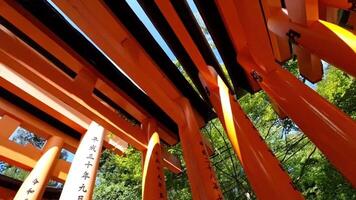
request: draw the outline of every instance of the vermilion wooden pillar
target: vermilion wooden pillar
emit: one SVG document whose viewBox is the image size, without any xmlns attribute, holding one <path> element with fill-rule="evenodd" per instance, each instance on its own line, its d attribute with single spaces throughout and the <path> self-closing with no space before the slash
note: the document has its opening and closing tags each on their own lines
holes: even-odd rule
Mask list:
<svg viewBox="0 0 356 200">
<path fill-rule="evenodd" d="M 50 178 L 51 178 L 52 172 L 60 153 L 61 149 L 63 145 L 63 141 L 60 137 L 52 136 L 47 142 L 44 148 L 43 153 L 41 157 L 37 162 L 35 166 L 23 183 L 14 198 L 16 200 L 21 200 L 25 199 L 32 200 L 37 200 L 41 199 Z"/>
<path fill-rule="evenodd" d="M 319 20 L 318 5 L 318 0 L 287 0 L 285 1 L 288 12 L 288 16 L 291 21 L 307 28 L 313 23 Z M 293 46 L 294 52 L 297 56 L 298 60 L 298 64 L 299 70 L 301 75 L 311 82 L 315 83 L 322 79 L 323 71 L 321 61 L 319 57 L 315 55 L 310 53 L 307 49 L 302 48 L 297 45 L 297 41 L 294 41 L 292 37 L 289 41 L 293 42 Z M 287 34 L 297 34 L 291 30 Z"/>
<path fill-rule="evenodd" d="M 317 94 L 313 92 L 288 72 L 283 69 L 280 69 L 268 75 L 261 84 L 262 89 L 270 96 L 273 97 L 283 110 L 303 131 L 308 137 L 328 158 L 355 187 L 356 187 L 356 175 L 355 171 L 356 167 L 356 122 L 333 105 L 322 98 Z"/>
<path fill-rule="evenodd" d="M 224 83 L 216 73 L 212 67 L 210 67 L 211 75 L 200 73 L 200 77 L 203 83 L 209 90 L 210 95 L 209 96 L 216 112 L 226 131 L 227 135 L 240 162 L 254 191 L 259 199 L 303 199 L 302 195 L 294 189 L 291 180 L 288 175 L 281 166 L 278 160 L 269 149 L 248 117 L 247 117 L 238 103 L 230 93 L 228 89 Z"/>
<path fill-rule="evenodd" d="M 309 87 L 305 85 L 290 73 L 285 70 L 274 61 L 269 42 L 266 28 L 264 26 L 264 21 L 259 4 L 258 0 L 231 0 L 232 6 L 226 7 L 225 1 L 218 1 L 221 12 L 219 13 L 224 17 L 226 26 L 230 32 L 231 36 L 236 43 L 235 47 L 239 52 L 237 60 L 243 67 L 247 74 L 253 75 L 261 87 L 286 115 L 291 118 L 308 137 L 324 154 L 343 175 L 356 187 L 356 174 L 353 169 L 356 169 L 356 123 L 348 116 L 333 105 L 328 102 Z M 336 25 L 319 20 L 307 28 L 289 21 L 286 14 L 280 11 L 280 16 L 276 15 L 268 19 L 268 27 L 270 31 L 274 32 L 281 37 L 287 38 L 287 34 L 291 29 L 301 34 L 294 36 L 299 45 L 309 49 L 313 53 L 325 59 L 351 74 L 355 74 L 356 52 L 355 54 L 356 42 L 355 35 L 343 29 Z M 239 32 L 243 32 L 245 36 L 247 46 L 239 46 Z M 237 31 L 232 28 L 236 26 L 238 20 L 241 24 L 241 29 Z M 228 15 L 224 13 L 237 13 L 235 17 Z"/>
<path fill-rule="evenodd" d="M 268 29 L 282 38 L 289 38 L 294 41 L 294 43 L 301 47 L 318 56 L 329 63 L 332 64 L 353 76 L 356 76 L 356 36 L 351 32 L 339 26 L 332 23 L 321 20 L 318 20 L 306 27 L 296 23 L 291 22 L 286 14 L 280 11 L 268 20 Z"/>
<path fill-rule="evenodd" d="M 178 100 L 178 102 L 181 106 L 183 110 L 185 116 L 186 122 L 183 124 L 179 124 L 179 133 L 184 159 L 186 164 L 187 172 L 188 177 L 191 188 L 193 199 L 216 199 L 218 200 L 223 198 L 218 182 L 216 178 L 215 173 L 210 163 L 207 150 L 206 150 L 194 113 L 188 100 L 184 98 Z"/>
<path fill-rule="evenodd" d="M 356 136 L 355 132 L 356 128 L 356 122 L 336 107 L 324 99 L 314 91 L 300 81 L 289 72 L 284 69 L 280 68 L 267 74 L 260 72 L 256 72 L 261 87 L 278 105 L 287 116 L 291 118 L 308 137 L 331 162 L 351 183 L 356 188 Z M 258 68 L 251 58 L 245 55 L 240 55 L 240 63 L 250 69 L 253 74 L 253 68 Z"/>
<path fill-rule="evenodd" d="M 102 149 L 104 133 L 104 128 L 95 122 L 92 122 L 84 136 L 82 138 L 75 155 L 70 169 L 60 197 L 61 200 L 77 199 L 88 200 L 92 199 L 93 190 L 95 185 L 96 175 L 99 163 L 101 150 Z"/>
<path fill-rule="evenodd" d="M 163 172 L 162 159 L 162 153 L 159 134 L 156 131 L 157 128 L 155 120 L 149 120 L 146 124 L 148 136 L 148 145 L 147 149 L 143 154 L 144 161 L 143 165 L 142 196 L 142 200 L 156 200 L 160 199 L 164 200 L 167 199 L 167 195 L 165 183 L 165 177 Z"/>
</svg>

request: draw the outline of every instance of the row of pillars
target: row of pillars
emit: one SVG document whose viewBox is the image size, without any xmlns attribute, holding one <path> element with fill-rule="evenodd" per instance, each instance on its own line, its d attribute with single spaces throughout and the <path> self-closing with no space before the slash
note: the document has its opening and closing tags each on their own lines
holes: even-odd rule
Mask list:
<svg viewBox="0 0 356 200">
<path fill-rule="evenodd" d="M 96 174 L 98 167 L 104 136 L 104 128 L 94 122 L 92 122 L 86 133 L 82 138 L 75 155 L 60 197 L 61 200 L 82 200 L 80 199 L 87 200 L 92 198 L 93 191 L 95 183 Z M 47 186 L 60 155 L 64 142 L 62 138 L 57 136 L 52 136 L 46 143 L 42 151 L 42 155 L 27 177 L 24 181 L 14 197 L 15 200 L 37 200 L 42 199 L 42 196 Z M 14 130 L 12 132 L 18 127 L 13 125 Z M 5 126 L 10 127 L 10 123 Z"/>
<path fill-rule="evenodd" d="M 235 100 L 222 80 L 215 72 L 213 68 L 209 68 L 211 74 L 200 74 L 203 84 L 208 88 L 210 93 L 209 97 L 225 129 L 234 150 L 244 169 L 250 183 L 258 197 L 262 199 L 303 199 L 302 195 L 294 188 L 290 178 L 281 166 L 278 160 L 269 149 L 252 123 Z M 204 144 L 195 115 L 187 99 L 182 99 L 178 102 L 182 107 L 185 119 L 185 123 L 179 125 L 179 134 L 193 199 L 223 199 L 222 194 L 213 169 L 210 163 L 207 151 Z M 60 200 L 75 199 L 91 199 L 93 192 L 104 136 L 104 128 L 93 121 L 79 145 L 62 191 Z M 146 131 L 148 147 L 143 153 L 143 182 L 142 187 L 144 200 L 167 199 L 164 174 L 162 164 L 162 154 L 159 135 L 157 131 L 157 124 L 153 119 L 143 123 L 143 127 Z M 43 154 L 21 186 L 14 199 L 40 199 L 47 185 L 63 145 L 63 139 L 53 135 L 47 142 L 43 150 Z M 341 131 L 346 134 L 340 135 L 333 135 L 335 145 L 325 142 L 321 136 L 315 143 L 321 150 L 327 150 L 325 154 L 328 158 L 333 160 L 339 151 L 352 147 L 356 140 L 353 135 L 347 133 L 353 129 L 355 125 L 352 121 Z M 353 185 L 355 181 L 354 175 L 341 167 L 340 169 Z M 348 142 L 338 147 L 338 151 L 330 151 L 323 146 L 332 147 L 343 141 Z M 263 85 L 268 93 L 272 93 L 269 88 L 276 84 L 266 81 Z M 352 166 L 354 162 L 351 157 L 338 161 L 347 162 Z M 276 95 L 275 100 L 280 101 Z M 279 87 L 284 86 L 280 82 Z"/>
<path fill-rule="evenodd" d="M 294 188 L 290 178 L 281 166 L 278 160 L 269 149 L 252 123 L 242 110 L 240 106 L 229 92 L 228 88 L 216 73 L 213 68 L 209 68 L 211 74 L 200 74 L 201 80 L 209 91 L 209 97 L 225 129 L 234 150 L 244 169 L 249 181 L 257 196 L 262 199 L 303 199 L 302 195 Z M 185 119 L 185 123 L 179 125 L 179 134 L 192 193 L 193 199 L 223 199 L 222 194 L 213 169 L 210 163 L 207 151 L 204 144 L 195 115 L 187 99 L 182 99 L 178 102 L 182 107 Z M 93 121 L 79 145 L 62 191 L 60 200 L 75 199 L 91 199 L 93 192 L 97 170 L 103 143 L 104 129 Z M 155 120 L 149 120 L 143 123 L 143 127 L 147 135 L 148 148 L 143 152 L 143 182 L 142 187 L 144 200 L 167 199 L 164 174 L 163 172 L 160 140 Z M 18 191 L 14 199 L 40 199 L 47 185 L 63 145 L 63 139 L 53 135 L 47 142 L 43 150 L 43 154 Z M 325 142 L 321 135 L 317 141 L 311 137 L 321 150 L 327 150 L 325 153 L 328 158 L 333 160 L 339 151 L 352 147 L 356 140 L 353 135 L 347 133 L 352 130 L 355 124 L 351 121 L 342 131 L 344 135 L 332 135 L 335 145 Z M 345 170 L 340 169 L 353 185 L 355 181 L 354 175 Z M 268 89 L 276 83 L 269 83 L 267 79 L 262 85 L 268 93 L 274 94 Z M 332 147 L 343 141 L 348 142 L 338 147 L 338 151 L 329 151 L 325 146 Z M 352 157 L 338 160 L 344 162 L 348 162 L 352 167 L 354 162 Z M 279 104 L 284 108 L 288 105 Z M 275 100 L 280 101 L 276 95 Z M 279 87 L 284 86 L 280 82 Z M 274 81 L 280 80 L 275 77 Z"/>
<path fill-rule="evenodd" d="M 201 81 L 209 91 L 209 96 L 216 112 L 225 129 L 236 155 L 244 169 L 249 181 L 257 196 L 261 199 L 303 199 L 302 195 L 294 188 L 290 178 L 281 166 L 278 160 L 272 153 L 238 103 L 229 92 L 228 88 L 216 73 L 213 68 L 209 68 L 210 74 L 200 74 Z M 287 86 L 277 74 L 281 73 L 285 79 L 293 75 L 277 70 L 276 75 L 273 79 L 263 75 L 263 79 L 260 83 L 267 93 L 272 96 L 281 108 L 299 124 L 302 129 L 316 126 L 324 130 L 321 134 L 314 132 L 306 131 L 308 136 L 345 176 L 354 186 L 356 179 L 352 170 L 355 166 L 355 161 L 353 156 L 344 157 L 348 155 L 354 155 L 356 139 L 352 131 L 356 130 L 354 122 L 335 108 L 320 98 L 312 97 L 308 92 L 302 93 L 310 102 L 319 100 L 319 107 L 323 108 L 316 112 L 310 107 L 306 108 L 305 104 L 299 104 L 298 109 L 303 109 L 312 121 L 321 121 L 324 123 L 310 124 L 300 120 L 304 116 L 295 114 L 296 106 L 292 106 L 292 102 L 281 99 L 275 93 Z M 181 106 L 186 121 L 179 125 L 179 134 L 193 199 L 223 199 L 222 194 L 213 169 L 211 165 L 195 115 L 187 99 L 181 99 L 177 102 Z M 96 123 L 92 122 L 79 145 L 65 183 L 60 199 L 64 200 L 71 199 L 91 199 L 95 183 L 96 173 L 103 143 L 104 128 Z M 143 152 L 143 182 L 142 187 L 144 200 L 167 199 L 162 162 L 162 154 L 159 135 L 157 131 L 157 124 L 153 119 L 143 123 L 143 128 L 146 132 L 148 148 Z M 48 183 L 64 142 L 62 138 L 53 135 L 45 144 L 42 155 L 18 191 L 14 199 L 40 199 Z M 18 125 L 9 123 L 2 127 L 15 129 Z M 298 87 L 301 83 L 294 82 L 293 87 Z M 327 115 L 319 116 L 323 113 L 330 113 Z M 339 126 L 342 118 L 343 125 Z M 336 126 L 338 129 L 329 129 Z"/>
<path fill-rule="evenodd" d="M 181 104 L 185 107 L 184 111 L 186 115 L 188 123 L 180 127 L 181 140 L 193 194 L 194 199 L 211 199 L 212 195 L 218 199 L 222 199 L 221 193 L 216 178 L 209 161 L 208 154 L 203 141 L 194 113 L 187 100 L 181 100 Z M 93 192 L 97 170 L 104 138 L 104 128 L 95 122 L 92 122 L 83 137 L 78 147 L 65 182 L 60 198 L 61 200 L 76 199 L 92 199 Z M 142 127 L 147 135 L 147 149 L 143 152 L 143 179 L 142 190 L 143 194 L 142 198 L 148 200 L 167 199 L 167 194 L 165 184 L 165 177 L 163 171 L 163 158 L 159 135 L 157 131 L 157 124 L 154 119 L 150 119 L 142 123 Z M 42 152 L 42 154 L 28 176 L 24 181 L 14 198 L 16 200 L 40 200 L 52 175 L 53 170 L 59 158 L 60 153 L 64 143 L 63 139 L 57 136 L 53 136 L 47 140 Z M 20 124 L 15 120 L 3 120 L 2 129 L 9 129 L 2 132 L 12 133 Z M 200 144 L 195 146 L 194 141 Z M 205 179 L 205 183 L 200 181 Z"/>
<path fill-rule="evenodd" d="M 188 100 L 182 99 L 178 103 L 182 105 L 183 111 L 186 118 L 186 122 L 180 125 L 179 130 L 184 157 L 193 197 L 195 199 L 223 199 L 213 168 L 210 163 L 207 150 L 204 143 L 195 114 Z M 104 128 L 95 122 L 92 122 L 87 131 L 83 136 L 77 150 L 66 179 L 60 198 L 61 200 L 76 199 L 92 199 L 93 191 L 95 184 L 95 180 L 103 142 L 104 132 Z M 154 119 L 150 119 L 142 123 L 142 127 L 147 135 L 147 148 L 143 153 L 143 183 L 142 185 L 143 199 L 148 200 L 167 199 L 167 194 L 165 184 L 165 177 L 163 171 L 163 158 L 159 135 L 157 131 L 157 124 Z M 64 141 L 61 137 L 53 136 L 47 140 L 42 152 L 42 154 L 14 197 L 15 200 L 36 200 L 41 199 L 44 192 L 59 158 Z M 13 133 L 20 124 L 17 122 L 11 125 L 8 120 L 3 120 L 2 129 L 10 129 L 4 132 Z M 14 122 L 17 120 L 9 120 Z"/>
</svg>

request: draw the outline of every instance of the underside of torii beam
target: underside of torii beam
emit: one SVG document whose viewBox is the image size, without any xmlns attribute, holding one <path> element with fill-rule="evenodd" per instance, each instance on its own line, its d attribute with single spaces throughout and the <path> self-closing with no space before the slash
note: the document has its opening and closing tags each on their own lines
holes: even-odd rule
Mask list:
<svg viewBox="0 0 356 200">
<path fill-rule="evenodd" d="M 220 65 L 186 1 L 152 0 L 138 0 L 139 4 L 181 64 L 181 68 L 177 68 L 125 1 L 103 0 L 15 0 L 2 0 L 0 4 L 0 132 L 0 159 L 17 166 L 32 171 L 17 193 L 14 199 L 39 199 L 43 194 L 47 181 L 51 178 L 65 183 L 61 199 L 91 199 L 101 151 L 103 147 L 123 156 L 128 144 L 143 152 L 143 199 L 167 199 L 165 188 L 163 167 L 175 173 L 182 172 L 179 159 L 165 149 L 180 142 L 182 150 L 193 199 L 224 199 L 213 168 L 209 160 L 210 145 L 199 130 L 210 120 L 216 117 L 220 120 L 251 185 L 259 199 L 304 199 L 294 187 L 289 177 L 240 106 L 236 99 L 247 92 L 254 93 L 262 90 L 266 93 L 279 116 L 291 118 L 309 138 L 352 185 L 356 188 L 356 123 L 351 118 L 324 99 L 280 65 L 296 55 L 301 76 L 313 83 L 320 81 L 323 74 L 322 59 L 353 76 L 356 76 L 356 31 L 349 28 L 356 27 L 355 1 L 339 0 L 328 1 L 314 0 L 236 0 L 194 1 L 224 63 L 224 68 Z M 42 149 L 37 149 L 30 145 L 22 146 L 7 140 L 18 127 L 24 128 L 47 140 L 46 146 Z M 62 147 L 76 154 L 72 164 L 58 158 Z"/>
</svg>

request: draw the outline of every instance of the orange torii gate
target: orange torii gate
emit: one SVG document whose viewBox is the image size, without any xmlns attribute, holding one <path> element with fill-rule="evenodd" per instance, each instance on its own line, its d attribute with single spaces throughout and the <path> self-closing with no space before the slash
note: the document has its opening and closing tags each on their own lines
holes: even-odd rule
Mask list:
<svg viewBox="0 0 356 200">
<path fill-rule="evenodd" d="M 182 65 L 196 89 L 187 81 L 159 46 L 125 1 L 103 0 L 38 0 L 29 2 L 25 0 L 2 0 L 0 4 L 0 97 L 0 158 L 8 163 L 32 171 L 13 198 L 18 199 L 41 199 L 50 178 L 65 183 L 60 199 L 91 199 L 98 164 L 102 148 L 108 148 L 121 156 L 129 144 L 143 153 L 143 199 L 167 199 L 163 167 L 175 173 L 182 172 L 179 160 L 166 152 L 164 147 L 181 143 L 193 199 L 224 199 L 209 158 L 210 146 L 199 130 L 208 121 L 216 117 L 221 121 L 234 150 L 258 199 L 304 199 L 294 187 L 289 177 L 240 106 L 236 99 L 244 90 L 253 93 L 264 89 L 279 116 L 291 118 L 305 134 L 324 154 L 352 185 L 356 188 L 356 124 L 351 118 L 321 97 L 279 65 L 296 55 L 301 76 L 314 83 L 321 80 L 323 73 L 321 58 L 353 76 L 356 76 L 356 41 L 355 30 L 348 29 L 356 26 L 356 2 L 345 0 L 322 1 L 316 0 L 218 0 L 212 1 L 194 0 L 228 71 L 223 72 L 186 1 L 152 0 L 138 2 Z M 7 140 L 18 127 L 23 127 L 46 139 L 47 143 L 40 151 L 29 145 L 21 146 Z M 59 152 L 63 148 L 76 153 L 72 164 L 59 159 Z"/>
</svg>

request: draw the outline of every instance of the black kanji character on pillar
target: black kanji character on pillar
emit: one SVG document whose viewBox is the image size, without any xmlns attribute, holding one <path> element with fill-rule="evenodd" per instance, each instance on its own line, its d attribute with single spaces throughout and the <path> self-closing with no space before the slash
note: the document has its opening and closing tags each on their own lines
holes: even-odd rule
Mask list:
<svg viewBox="0 0 356 200">
<path fill-rule="evenodd" d="M 38 179 L 36 178 L 32 181 L 33 185 L 37 185 L 35 184 L 39 183 Z"/>
<path fill-rule="evenodd" d="M 83 194 L 82 196 L 81 194 L 79 197 L 78 195 L 78 200 L 83 200 L 84 198 Z"/>
<path fill-rule="evenodd" d="M 30 188 L 26 191 L 28 195 L 29 194 L 36 192 L 31 188 Z"/>
<path fill-rule="evenodd" d="M 85 190 L 85 185 L 83 183 L 79 188 L 78 192 L 79 191 L 87 192 L 86 188 Z M 79 198 L 79 197 L 78 196 L 78 198 Z"/>
<path fill-rule="evenodd" d="M 89 162 L 91 161 L 89 161 L 85 164 L 88 169 L 90 166 L 94 166 Z"/>
<path fill-rule="evenodd" d="M 86 171 L 85 171 L 82 177 L 85 181 L 87 178 L 91 178 L 89 176 L 89 173 Z"/>
<path fill-rule="evenodd" d="M 93 137 L 93 139 L 91 139 L 95 142 L 98 142 L 98 138 L 97 137 Z"/>
<path fill-rule="evenodd" d="M 95 145 L 91 145 L 89 148 L 89 150 L 94 151 L 92 152 L 96 152 L 96 146 Z"/>
<path fill-rule="evenodd" d="M 89 156 L 85 158 L 90 159 L 94 160 L 93 154 L 89 154 Z"/>
</svg>

